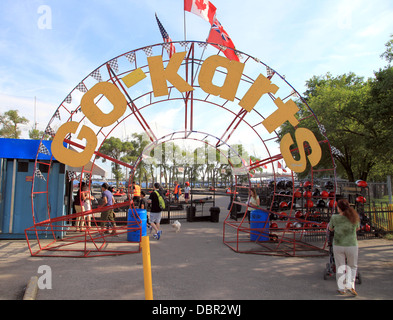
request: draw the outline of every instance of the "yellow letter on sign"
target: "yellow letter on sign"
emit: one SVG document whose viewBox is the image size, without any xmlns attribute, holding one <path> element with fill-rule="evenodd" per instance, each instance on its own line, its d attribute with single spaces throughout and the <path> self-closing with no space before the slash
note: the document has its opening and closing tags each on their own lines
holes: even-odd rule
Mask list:
<svg viewBox="0 0 393 320">
<path fill-rule="evenodd" d="M 227 58 L 216 55 L 208 58 L 203 62 L 198 78 L 199 84 L 203 91 L 222 98 L 227 100 L 234 101 L 236 94 L 241 78 L 245 65 L 237 61 L 231 60 Z M 222 67 L 227 69 L 227 73 L 224 84 L 220 87 L 213 84 L 212 81 L 215 73 L 218 67 Z"/>
<path fill-rule="evenodd" d="M 123 94 L 120 91 L 114 84 L 105 82 L 100 82 L 92 88 L 82 97 L 81 104 L 81 110 L 91 122 L 95 125 L 99 127 L 104 127 L 109 126 L 114 123 L 123 115 L 126 110 L 127 106 L 127 101 Z M 94 100 L 94 99 L 101 94 L 104 95 L 109 101 L 113 105 L 113 109 L 109 114 L 104 113 L 99 109 Z"/>
<path fill-rule="evenodd" d="M 279 88 L 274 84 L 272 84 L 270 80 L 261 74 L 260 74 L 251 87 L 239 103 L 242 108 L 249 112 L 251 112 L 263 95 L 267 93 L 271 93 L 275 94 Z"/>
<path fill-rule="evenodd" d="M 307 161 L 307 157 L 309 160 L 312 167 L 316 166 L 320 162 L 322 155 L 322 151 L 320 146 L 313 132 L 308 129 L 304 128 L 298 128 L 295 132 L 295 136 L 300 156 L 300 160 L 296 161 L 293 157 L 291 151 L 291 146 L 295 144 L 289 132 L 282 139 L 280 145 L 281 153 L 288 167 L 293 171 L 299 173 L 306 171 Z M 312 150 L 311 154 L 307 156 L 305 152 L 304 143 L 308 142 Z"/>
<path fill-rule="evenodd" d="M 270 134 L 284 123 L 284 122 L 289 121 L 294 127 L 298 125 L 299 121 L 294 116 L 299 110 L 296 104 L 291 99 L 285 103 L 278 97 L 274 102 L 278 109 L 271 115 L 265 119 L 262 123 L 269 132 Z"/>
<path fill-rule="evenodd" d="M 55 157 L 57 161 L 72 167 L 80 167 L 84 166 L 88 164 L 94 152 L 98 142 L 95 134 L 92 129 L 85 126 L 83 126 L 77 138 L 78 140 L 86 139 L 87 141 L 85 149 L 81 153 L 65 148 L 63 142 L 66 136 L 71 133 L 76 133 L 78 128 L 79 124 L 78 122 L 69 122 L 62 125 L 58 130 L 52 142 L 51 148 L 53 156 Z"/>
<path fill-rule="evenodd" d="M 187 83 L 183 78 L 179 76 L 178 71 L 185 56 L 187 52 L 181 52 L 173 54 L 168 64 L 166 69 L 164 69 L 162 58 L 161 56 L 148 57 L 148 62 L 150 73 L 151 78 L 151 82 L 153 87 L 154 96 L 157 97 L 168 95 L 169 92 L 167 82 L 168 81 L 173 85 L 181 92 L 193 91 L 195 89 Z"/>
</svg>

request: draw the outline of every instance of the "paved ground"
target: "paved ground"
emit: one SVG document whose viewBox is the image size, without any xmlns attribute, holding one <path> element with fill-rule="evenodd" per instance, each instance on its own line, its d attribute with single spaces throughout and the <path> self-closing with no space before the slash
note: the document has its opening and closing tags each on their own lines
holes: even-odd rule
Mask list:
<svg viewBox="0 0 393 320">
<path fill-rule="evenodd" d="M 292 299 L 296 300 L 347 299 L 393 299 L 393 242 L 380 239 L 360 241 L 359 265 L 363 283 L 357 286 L 359 296 L 355 298 L 338 296 L 336 292 L 336 285 L 333 279 L 323 280 L 324 269 L 329 257 L 289 258 L 235 253 L 222 243 L 222 229 L 225 213 L 221 213 L 220 223 L 202 222 L 182 223 L 181 233 L 176 233 L 170 225 L 163 225 L 163 235 L 161 241 L 150 240 L 154 299 L 159 300 L 243 300 Z M 14 300 L 22 298 L 26 285 L 32 276 L 41 276 L 37 269 L 44 264 L 52 269 L 52 289 L 39 290 L 36 300 L 67 300 L 71 299 L 84 300 L 144 300 L 144 288 L 142 254 L 134 254 L 111 257 L 75 258 L 43 258 L 31 257 L 25 241 L 3 240 L 0 244 L 0 299 Z"/>
</svg>

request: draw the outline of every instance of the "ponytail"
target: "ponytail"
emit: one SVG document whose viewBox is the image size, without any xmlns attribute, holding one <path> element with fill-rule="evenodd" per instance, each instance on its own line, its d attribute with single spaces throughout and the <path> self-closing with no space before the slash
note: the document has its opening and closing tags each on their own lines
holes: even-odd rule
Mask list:
<svg viewBox="0 0 393 320">
<path fill-rule="evenodd" d="M 343 213 L 344 216 L 348 218 L 348 219 L 352 224 L 356 224 L 360 222 L 360 220 L 359 215 L 355 209 L 350 206 L 349 202 L 345 199 L 340 199 L 338 202 L 338 206 Z"/>
</svg>

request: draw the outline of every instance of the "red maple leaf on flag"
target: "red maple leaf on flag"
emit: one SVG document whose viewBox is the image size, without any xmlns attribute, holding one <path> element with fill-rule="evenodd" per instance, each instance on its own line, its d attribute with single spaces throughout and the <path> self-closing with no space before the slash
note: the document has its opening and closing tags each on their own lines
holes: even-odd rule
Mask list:
<svg viewBox="0 0 393 320">
<path fill-rule="evenodd" d="M 197 8 L 202 11 L 204 11 L 206 8 L 207 7 L 206 3 L 202 0 L 196 0 L 195 5 L 196 3 Z"/>
<path fill-rule="evenodd" d="M 195 14 L 199 16 L 205 20 L 210 22 L 211 25 L 213 22 L 214 17 L 216 13 L 216 7 L 208 0 L 184 0 L 184 10 Z"/>
</svg>

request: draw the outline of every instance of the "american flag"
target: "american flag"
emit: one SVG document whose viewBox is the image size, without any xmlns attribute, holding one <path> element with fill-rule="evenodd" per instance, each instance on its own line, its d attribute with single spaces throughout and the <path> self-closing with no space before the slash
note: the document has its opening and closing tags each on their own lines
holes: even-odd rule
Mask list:
<svg viewBox="0 0 393 320">
<path fill-rule="evenodd" d="M 167 45 L 165 45 L 165 47 L 168 53 L 170 59 L 174 53 L 176 53 L 175 47 L 171 39 L 168 34 L 164 28 L 156 15 L 156 19 L 162 36 L 164 41 Z"/>
</svg>

